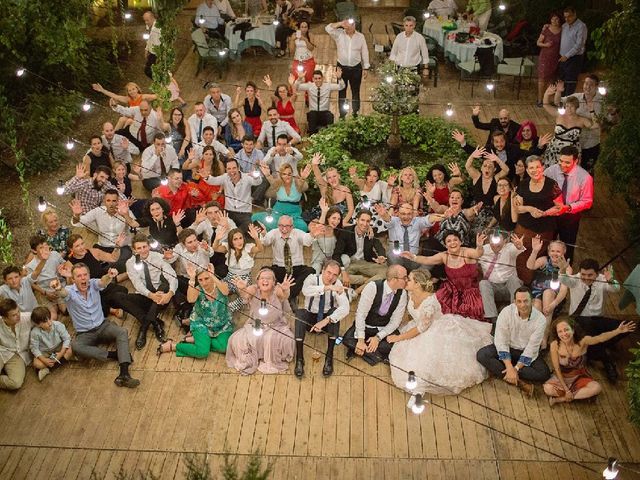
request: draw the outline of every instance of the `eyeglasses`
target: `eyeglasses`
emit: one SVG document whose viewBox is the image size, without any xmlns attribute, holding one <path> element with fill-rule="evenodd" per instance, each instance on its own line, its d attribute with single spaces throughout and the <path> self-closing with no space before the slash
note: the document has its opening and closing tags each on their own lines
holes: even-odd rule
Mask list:
<svg viewBox="0 0 640 480">
<path fill-rule="evenodd" d="M 293 226 L 293 224 L 279 224 L 278 227 L 281 228 L 292 228 Z"/>
</svg>

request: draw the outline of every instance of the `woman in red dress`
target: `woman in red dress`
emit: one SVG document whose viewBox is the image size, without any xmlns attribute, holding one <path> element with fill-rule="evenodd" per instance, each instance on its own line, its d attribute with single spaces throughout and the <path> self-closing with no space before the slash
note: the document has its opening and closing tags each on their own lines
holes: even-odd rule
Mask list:
<svg viewBox="0 0 640 480">
<path fill-rule="evenodd" d="M 543 103 L 544 93 L 548 85 L 556 80 L 556 73 L 560 56 L 559 53 L 562 28 L 562 19 L 559 13 L 552 13 L 550 17 L 550 23 L 544 26 L 537 41 L 537 46 L 541 48 L 538 61 L 538 95 L 537 106 L 542 107 Z"/>
<path fill-rule="evenodd" d="M 254 137 L 258 138 L 260 134 L 262 126 L 262 121 L 261 117 L 264 106 L 261 99 L 259 91 L 255 83 L 251 81 L 247 81 L 245 88 L 245 97 L 243 102 L 240 102 L 240 95 L 242 91 L 242 87 L 237 87 L 234 103 L 234 106 L 244 112 L 245 117 L 245 121 L 251 125 Z"/>
<path fill-rule="evenodd" d="M 486 239 L 486 235 L 479 233 L 476 238 L 476 249 L 463 247 L 459 233 L 453 231 L 447 231 L 444 236 L 447 251 L 430 256 L 415 255 L 410 252 L 402 252 L 402 256 L 424 265 L 435 265 L 444 264 L 446 279 L 435 294 L 441 306 L 443 314 L 449 313 L 484 321 L 484 311 L 479 286 L 478 269 L 477 260 L 483 255 L 483 245 Z"/>
<path fill-rule="evenodd" d="M 190 192 L 192 196 L 191 205 L 195 207 L 201 207 L 210 201 L 215 201 L 219 204 L 221 209 L 224 209 L 225 201 L 224 191 L 221 186 L 208 184 L 204 179 L 209 175 L 216 176 L 224 175 L 225 171 L 223 164 L 216 156 L 216 152 L 212 146 L 204 146 L 202 156 L 198 165 L 192 172 L 192 181 L 189 182 Z"/>
<path fill-rule="evenodd" d="M 289 81 L 290 85 L 281 84 L 277 85 L 272 97 L 272 102 L 275 106 L 279 114 L 281 120 L 288 122 L 297 133 L 301 133 L 300 129 L 295 119 L 295 109 L 293 105 L 297 98 L 297 94 L 292 90 L 292 85 L 295 80 L 295 77 L 290 76 Z M 273 84 L 270 75 L 266 75 L 263 80 L 269 89 L 271 89 Z"/>
</svg>

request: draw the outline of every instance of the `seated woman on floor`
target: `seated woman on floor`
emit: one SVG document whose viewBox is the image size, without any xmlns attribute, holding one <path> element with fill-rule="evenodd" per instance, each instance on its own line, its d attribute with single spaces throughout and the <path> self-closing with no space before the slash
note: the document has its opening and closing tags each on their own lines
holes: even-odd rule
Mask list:
<svg viewBox="0 0 640 480">
<path fill-rule="evenodd" d="M 210 351 L 222 353 L 226 351 L 228 342 L 234 328 L 227 303 L 228 287 L 226 283 L 218 279 L 214 273 L 213 266 L 209 265 L 208 269 L 196 274 L 196 268 L 193 263 L 187 262 L 186 269 L 189 276 L 189 283 L 187 293 L 187 301 L 194 304 L 189 320 L 189 334 L 179 343 L 170 340 L 158 346 L 157 355 L 175 351 L 178 357 L 206 358 Z M 196 279 L 199 284 L 196 288 Z"/>
<path fill-rule="evenodd" d="M 551 332 L 552 340 L 550 346 L 550 356 L 554 374 L 543 386 L 545 392 L 549 397 L 550 405 L 588 398 L 598 395 L 602 389 L 601 385 L 593 379 L 587 370 L 587 350 L 589 346 L 605 342 L 620 334 L 634 331 L 636 326 L 634 322 L 621 322 L 617 329 L 595 336 L 585 336 L 579 325 L 575 323 L 573 319 L 559 318 L 552 325 Z"/>
<path fill-rule="evenodd" d="M 319 166 L 323 158 L 321 154 L 315 153 L 312 158 L 312 170 L 321 194 L 327 201 L 329 207 L 337 207 L 343 213 L 343 227 L 351 224 L 353 214 L 355 210 L 353 198 L 351 190 L 346 186 L 341 184 L 341 180 L 340 175 L 336 168 L 330 167 L 323 175 L 320 170 Z M 317 206 L 312 209 L 311 214 L 312 219 L 320 217 L 321 212 L 320 207 Z"/>
<path fill-rule="evenodd" d="M 357 176 L 357 167 L 350 167 L 349 172 L 350 180 L 361 190 L 355 194 L 360 200 L 355 208 L 356 212 L 365 209 L 370 211 L 372 216 L 371 224 L 375 235 L 387 231 L 387 224 L 379 217 L 377 213 L 372 207 L 377 203 L 382 203 L 386 204 L 389 202 L 392 188 L 396 178 L 396 175 L 391 175 L 386 182 L 381 179 L 381 170 L 376 166 L 368 166 L 363 179 Z"/>
<path fill-rule="evenodd" d="M 315 237 L 311 246 L 312 250 L 312 256 L 311 265 L 318 274 L 322 272 L 322 266 L 327 259 L 331 259 L 334 252 L 337 240 L 336 233 L 336 229 L 340 228 L 342 224 L 342 213 L 338 208 L 334 207 L 329 208 L 325 199 L 321 198 L 319 202 L 322 212 L 320 217 L 317 222 L 324 225 L 324 231 Z"/>
</svg>

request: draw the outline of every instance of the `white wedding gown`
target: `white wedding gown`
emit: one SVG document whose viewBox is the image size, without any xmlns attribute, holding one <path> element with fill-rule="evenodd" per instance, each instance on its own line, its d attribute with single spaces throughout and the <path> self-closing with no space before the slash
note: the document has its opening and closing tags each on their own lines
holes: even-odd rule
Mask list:
<svg viewBox="0 0 640 480">
<path fill-rule="evenodd" d="M 440 395 L 453 395 L 482 382 L 487 376 L 487 371 L 476 359 L 476 354 L 479 349 L 494 342 L 490 334 L 491 324 L 453 314 L 442 314 L 440 305 L 435 295 L 430 295 L 416 309 L 410 299 L 407 308 L 412 319 L 399 329 L 403 333 L 417 326 L 420 333 L 413 338 L 395 343 L 389 356 L 392 378 L 397 386 L 406 390 L 407 371 L 415 371 L 418 386 L 409 392 L 413 394 L 430 393 Z"/>
</svg>

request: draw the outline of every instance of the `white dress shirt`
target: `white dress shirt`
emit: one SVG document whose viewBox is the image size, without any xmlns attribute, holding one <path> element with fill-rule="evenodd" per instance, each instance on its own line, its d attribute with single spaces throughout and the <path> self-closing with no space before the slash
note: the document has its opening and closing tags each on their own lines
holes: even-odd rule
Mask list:
<svg viewBox="0 0 640 480">
<path fill-rule="evenodd" d="M 156 152 L 155 145 L 152 144 L 143 151 L 141 159 L 141 169 L 140 173 L 143 179 L 156 178 L 162 175 L 161 161 L 165 167 L 165 172 L 168 172 L 171 168 L 180 169 L 180 164 L 175 150 L 172 145 L 165 145 L 165 150 L 161 155 L 157 155 Z"/>
<path fill-rule="evenodd" d="M 203 3 L 198 6 L 196 12 L 196 21 L 198 26 L 203 27 L 209 29 L 217 29 L 218 25 L 220 25 L 224 23 L 220 15 L 220 11 L 214 2 L 210 8 L 205 1 Z M 199 23 L 200 18 L 204 18 L 204 23 L 202 24 Z"/>
<path fill-rule="evenodd" d="M 289 238 L 289 246 L 291 254 L 292 266 L 304 265 L 303 250 L 304 246 L 310 247 L 312 245 L 314 238 L 310 233 L 306 233 L 298 229 L 292 228 Z M 275 228 L 267 233 L 262 240 L 263 245 L 267 246 L 272 245 L 273 264 L 281 267 L 285 267 L 284 260 L 284 250 L 285 240 L 280 233 L 279 228 Z"/>
<path fill-rule="evenodd" d="M 319 88 L 314 82 L 299 83 L 303 79 L 301 78 L 296 81 L 298 90 L 303 91 L 309 91 L 309 111 L 330 111 L 330 102 L 331 92 L 345 89 L 345 84 L 342 78 L 338 79 L 338 83 L 333 83 L 323 82 Z"/>
<path fill-rule="evenodd" d="M 165 278 L 169 285 L 169 290 L 174 293 L 177 291 L 178 283 L 176 273 L 169 263 L 165 261 L 162 254 L 158 252 L 150 251 L 148 257 L 141 261 L 148 265 L 150 278 L 152 283 L 155 288 L 159 288 L 161 281 L 161 275 Z M 137 293 L 147 297 L 151 292 L 146 285 L 144 268 L 140 270 L 135 269 L 136 256 L 133 256 L 126 261 L 126 271 Z"/>
<path fill-rule="evenodd" d="M 217 140 L 214 139 L 213 142 L 209 145 L 213 147 L 215 152 L 221 155 L 226 157 L 229 153 L 229 149 L 223 144 Z M 196 143 L 192 144 L 192 148 L 195 153 L 196 159 L 200 159 L 202 157 L 203 149 L 208 146 L 205 142 Z"/>
<path fill-rule="evenodd" d="M 122 115 L 133 119 L 133 121 L 129 128 L 131 135 L 135 138 L 140 139 L 139 131 L 143 121 L 143 117 L 138 106 L 130 107 L 125 107 L 121 105 L 117 105 L 112 109 Z M 146 136 L 148 143 L 152 143 L 154 135 L 157 133 L 164 133 L 162 121 L 154 110 L 151 110 L 146 120 Z"/>
<path fill-rule="evenodd" d="M 217 119 L 213 115 L 209 113 L 205 113 L 202 118 L 197 117 L 195 113 L 189 117 L 188 122 L 190 127 L 191 135 L 191 139 L 192 143 L 197 143 L 202 141 L 202 134 L 205 127 L 209 126 L 213 128 L 214 132 L 214 139 L 217 135 L 218 127 L 218 123 Z M 198 139 L 198 134 L 200 134 L 200 139 Z"/>
<path fill-rule="evenodd" d="M 604 274 L 599 274 L 594 282 L 591 286 L 591 293 L 585 306 L 579 316 L 591 317 L 596 316 L 601 316 L 603 312 L 603 305 L 605 292 L 617 292 L 621 289 L 618 281 L 607 282 Z M 580 303 L 589 287 L 585 283 L 580 280 L 580 273 L 570 275 L 560 275 L 560 282 L 569 288 L 570 296 L 570 304 L 569 311 L 572 315 Z"/>
<path fill-rule="evenodd" d="M 229 2 L 229 0 L 214 0 L 214 4 L 218 9 L 221 14 L 224 14 L 229 16 L 230 17 L 235 18 L 236 16 Z"/>
<path fill-rule="evenodd" d="M 251 187 L 260 185 L 262 182 L 262 177 L 254 177 L 253 175 L 240 173 L 240 178 L 235 184 L 227 173 L 226 173 L 220 176 L 210 176 L 206 178 L 206 182 L 211 185 L 219 185 L 224 187 L 225 201 L 225 210 L 233 212 L 238 212 L 251 213 L 252 207 Z"/>
<path fill-rule="evenodd" d="M 125 137 L 119 134 L 114 134 L 113 138 L 110 140 L 103 135 L 101 137 L 103 145 L 113 156 L 115 161 L 121 161 L 126 164 L 131 163 L 132 159 L 131 155 L 137 155 L 140 153 L 138 148 L 132 142 L 128 142 L 128 148 L 124 148 L 122 144 L 125 139 Z"/>
<path fill-rule="evenodd" d="M 577 164 L 567 175 L 568 186 L 565 204 L 571 206 L 571 213 L 573 214 L 591 209 L 593 202 L 593 177 L 584 169 Z M 556 164 L 549 167 L 544 171 L 544 175 L 554 180 L 562 190 L 565 181 L 565 177 L 559 165 L 560 164 Z"/>
<path fill-rule="evenodd" d="M 404 67 L 415 67 L 421 64 L 428 65 L 429 60 L 429 56 L 425 38 L 420 34 L 414 31 L 409 37 L 405 32 L 399 33 L 395 38 L 389 58 L 399 66 Z"/>
<path fill-rule="evenodd" d="M 280 167 L 284 164 L 288 164 L 292 166 L 295 175 L 297 175 L 298 169 L 298 162 L 304 158 L 300 151 L 293 147 L 292 147 L 292 154 L 286 153 L 284 155 L 280 155 L 277 151 L 275 147 L 272 147 L 267 153 L 263 161 L 272 166 L 272 171 L 279 172 Z"/>
<path fill-rule="evenodd" d="M 385 326 L 379 327 L 366 325 L 366 319 L 369 313 L 377 292 L 377 286 L 376 282 L 369 282 L 362 291 L 358 304 L 355 317 L 355 333 L 354 335 L 356 339 L 365 339 L 365 328 L 377 328 L 378 332 L 377 336 L 381 340 L 396 330 L 402 321 L 405 311 L 407 303 L 407 292 L 403 289 L 401 297 L 397 306 L 391 315 L 389 323 Z M 382 301 L 388 294 L 394 293 L 385 279 L 383 286 Z"/>
<path fill-rule="evenodd" d="M 221 127 L 225 127 L 228 123 L 228 116 L 229 110 L 233 109 L 233 104 L 230 96 L 222 93 L 220 95 L 221 98 L 217 106 L 212 99 L 211 95 L 206 96 L 203 102 L 208 113 L 214 116 Z"/>
<path fill-rule="evenodd" d="M 509 242 L 504 245 L 498 253 L 496 261 L 495 259 L 495 253 L 492 249 L 490 244 L 483 245 L 483 255 L 479 258 L 478 262 L 481 266 L 484 275 L 493 262 L 496 262 L 489 276 L 488 280 L 492 283 L 498 284 L 505 283 L 508 279 L 517 274 L 516 269 L 516 257 L 524 250 L 518 250 L 513 243 Z"/>
<path fill-rule="evenodd" d="M 307 276 L 303 284 L 302 293 L 305 297 L 304 302 L 304 308 L 312 313 L 317 314 L 319 309 L 319 303 L 322 296 L 326 293 L 324 308 L 324 313 L 328 312 L 331 308 L 332 302 L 335 308 L 334 312 L 326 318 L 329 318 L 332 323 L 338 323 L 349 314 L 349 301 L 345 292 L 338 294 L 333 291 L 325 291 L 325 286 L 321 274 Z M 337 278 L 335 285 L 341 287 L 343 286 L 341 280 Z"/>
<path fill-rule="evenodd" d="M 32 359 L 29 347 L 29 341 L 30 331 L 32 326 L 31 321 L 31 313 L 23 313 L 20 313 L 20 320 L 15 326 L 15 331 L 5 323 L 4 317 L 0 317 L 0 371 L 4 366 L 4 364 L 10 360 L 16 354 L 22 358 L 26 365 L 30 364 Z"/>
<path fill-rule="evenodd" d="M 510 359 L 510 349 L 522 350 L 522 353 L 519 362 L 528 367 L 538 356 L 540 347 L 546 327 L 546 318 L 541 312 L 533 307 L 529 319 L 522 319 L 519 314 L 515 304 L 510 304 L 502 310 L 498 316 L 496 323 L 496 329 L 494 339 L 494 343 L 500 359 L 503 360 Z"/>
<path fill-rule="evenodd" d="M 130 238 L 129 228 L 124 218 L 118 214 L 111 216 L 106 210 L 106 206 L 100 206 L 82 215 L 78 224 L 72 222 L 72 226 L 84 225 L 98 232 L 97 240 L 97 244 L 104 247 L 112 248 L 116 246 L 115 241 L 120 234 L 124 232 L 126 237 L 125 244 L 130 244 Z M 131 212 L 127 212 L 129 216 L 133 221 L 135 218 Z"/>
<path fill-rule="evenodd" d="M 369 53 L 365 37 L 362 33 L 355 31 L 353 35 L 347 34 L 343 28 L 332 28 L 331 25 L 327 25 L 324 30 L 332 37 L 336 44 L 337 48 L 337 60 L 340 65 L 353 67 L 362 64 L 363 69 L 370 69 L 369 58 Z"/>
<path fill-rule="evenodd" d="M 146 42 L 145 51 L 151 54 L 155 54 L 155 48 L 161 44 L 160 38 L 161 36 L 161 30 L 156 25 L 157 21 L 154 22 L 148 33 L 149 33 L 149 37 Z"/>
<path fill-rule="evenodd" d="M 263 122 L 260 134 L 257 141 L 267 145 L 269 147 L 274 147 L 274 135 L 277 142 L 278 135 L 285 134 L 291 139 L 295 139 L 297 142 L 301 142 L 301 137 L 293 128 L 290 123 L 280 119 L 275 125 L 269 120 Z M 273 127 L 275 127 L 275 135 L 274 132 Z"/>
<path fill-rule="evenodd" d="M 204 234 L 203 238 L 209 243 L 212 243 L 217 227 L 212 225 L 208 219 L 206 219 L 195 226 L 193 225 L 190 227 L 195 229 L 197 235 Z M 229 231 L 238 228 L 234 221 L 230 218 L 227 219 Z M 223 238 L 220 242 L 222 244 L 226 244 L 228 239 Z"/>
</svg>

